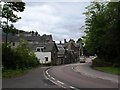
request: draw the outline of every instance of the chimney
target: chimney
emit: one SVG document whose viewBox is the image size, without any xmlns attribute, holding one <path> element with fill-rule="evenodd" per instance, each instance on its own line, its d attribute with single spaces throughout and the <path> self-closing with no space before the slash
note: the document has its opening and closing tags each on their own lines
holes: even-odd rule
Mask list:
<svg viewBox="0 0 120 90">
<path fill-rule="evenodd" d="M 65 38 L 64 41 L 65 44 L 67 42 Z"/>
<path fill-rule="evenodd" d="M 61 40 L 60 43 L 61 44 L 62 44 Z"/>
</svg>

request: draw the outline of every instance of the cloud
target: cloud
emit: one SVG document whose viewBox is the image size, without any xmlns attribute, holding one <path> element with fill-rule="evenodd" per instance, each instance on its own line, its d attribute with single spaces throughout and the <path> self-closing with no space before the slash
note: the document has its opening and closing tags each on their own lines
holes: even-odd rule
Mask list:
<svg viewBox="0 0 120 90">
<path fill-rule="evenodd" d="M 30 2 L 84 2 L 97 1 L 95 0 L 33 0 L 35 1 L 31 0 L 23 0 L 21 1 Z M 101 0 L 96 0 L 99 1 Z"/>
<path fill-rule="evenodd" d="M 83 35 L 84 35 L 83 31 L 80 30 L 81 26 L 83 26 L 85 21 L 85 16 L 81 13 L 85 12 L 85 7 L 89 5 L 89 3 L 81 2 L 83 3 L 77 2 L 63 2 L 59 3 L 51 2 L 53 3 L 45 2 L 26 2 L 26 8 L 24 12 L 17 14 L 23 18 L 18 22 L 14 25 L 19 29 L 21 29 L 27 31 L 38 31 L 41 35 L 44 34 L 52 34 L 55 41 L 61 41 L 65 39 L 69 39 L 72 38 L 76 40 L 77 39 Z"/>
</svg>

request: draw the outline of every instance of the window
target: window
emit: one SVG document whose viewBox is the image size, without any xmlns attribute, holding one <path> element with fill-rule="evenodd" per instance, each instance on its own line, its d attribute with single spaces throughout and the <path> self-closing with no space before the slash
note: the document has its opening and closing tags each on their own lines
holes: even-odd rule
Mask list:
<svg viewBox="0 0 120 90">
<path fill-rule="evenodd" d="M 48 61 L 48 57 L 45 57 L 45 60 Z"/>
<path fill-rule="evenodd" d="M 43 48 L 41 48 L 41 52 L 43 52 Z"/>
<path fill-rule="evenodd" d="M 40 48 L 37 48 L 37 51 L 40 52 Z"/>
<path fill-rule="evenodd" d="M 44 50 L 44 47 L 38 47 L 37 46 L 36 51 L 41 52 L 45 51 Z"/>
<path fill-rule="evenodd" d="M 15 42 L 13 42 L 12 45 L 15 46 Z"/>
</svg>

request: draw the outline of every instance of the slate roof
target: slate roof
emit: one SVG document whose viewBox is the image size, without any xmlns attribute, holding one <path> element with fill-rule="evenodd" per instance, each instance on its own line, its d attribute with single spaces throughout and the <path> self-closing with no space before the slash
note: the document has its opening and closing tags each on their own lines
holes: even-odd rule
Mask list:
<svg viewBox="0 0 120 90">
<path fill-rule="evenodd" d="M 28 48 L 34 50 L 32 51 L 36 51 L 36 48 L 39 47 L 44 47 L 43 52 L 51 52 L 52 51 L 55 44 L 54 42 L 47 42 L 49 43 L 45 43 L 33 44 L 34 45 L 30 44 L 27 46 Z"/>
<path fill-rule="evenodd" d="M 65 53 L 65 48 L 64 50 L 63 45 L 57 44 L 58 52 L 58 57 L 63 57 Z"/>
<path fill-rule="evenodd" d="M 7 37 L 8 41 L 13 42 L 19 42 L 20 40 L 20 38 L 16 36 L 8 35 L 8 39 Z M 6 42 L 4 41 L 6 41 L 6 36 L 3 36 L 2 34 L 2 41 Z"/>
<path fill-rule="evenodd" d="M 29 36 L 25 37 L 23 37 L 23 38 L 28 41 L 32 41 L 35 42 L 33 41 L 43 42 L 43 39 L 39 36 Z"/>
<path fill-rule="evenodd" d="M 51 38 L 53 37 L 50 35 L 46 35 L 46 37 L 40 36 L 27 36 L 25 37 L 21 36 L 23 37 L 15 36 L 14 36 L 10 34 L 8 34 L 8 41 L 17 42 L 21 41 L 20 40 L 20 38 L 22 38 L 28 41 L 31 41 L 36 42 L 34 41 L 41 42 L 45 42 L 49 41 L 50 37 Z M 2 40 L 5 41 L 6 39 L 6 37 L 4 33 L 2 36 Z"/>
<path fill-rule="evenodd" d="M 32 49 L 30 50 L 36 51 L 36 47 L 44 47 L 43 52 L 52 52 L 54 47 L 57 49 L 58 52 L 58 50 L 56 44 L 55 43 L 52 39 L 52 35 L 48 35 L 44 34 L 43 36 L 18 36 L 14 35 L 14 37 L 12 34 L 8 34 L 8 41 L 11 42 L 20 42 L 20 38 L 22 38 L 28 41 L 33 42 L 40 42 L 37 44 L 38 43 L 34 44 L 36 43 L 31 44 L 33 43 L 27 45 L 27 48 Z M 6 38 L 5 33 L 3 33 L 2 36 L 2 41 L 5 42 Z"/>
</svg>

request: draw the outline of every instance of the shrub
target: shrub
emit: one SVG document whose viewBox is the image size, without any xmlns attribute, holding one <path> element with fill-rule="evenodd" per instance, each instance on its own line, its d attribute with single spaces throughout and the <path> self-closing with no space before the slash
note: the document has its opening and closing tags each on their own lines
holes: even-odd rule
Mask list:
<svg viewBox="0 0 120 90">
<path fill-rule="evenodd" d="M 26 43 L 23 41 L 21 41 L 19 46 L 15 49 L 11 49 L 11 47 L 6 47 L 3 43 L 2 52 L 2 59 L 3 63 L 2 63 L 4 68 L 9 69 L 22 69 L 32 67 L 39 65 L 38 61 L 34 53 L 33 52 L 26 48 Z"/>
<path fill-rule="evenodd" d="M 112 63 L 110 62 L 105 62 L 105 60 L 96 58 L 96 60 L 95 58 L 92 62 L 92 66 L 95 67 L 103 67 L 108 66 L 112 66 Z"/>
<path fill-rule="evenodd" d="M 2 63 L 4 68 L 9 68 L 13 69 L 16 68 L 16 64 L 15 59 L 16 55 L 14 51 L 14 49 L 13 51 L 10 47 L 6 47 L 5 45 L 2 45 Z"/>
</svg>

